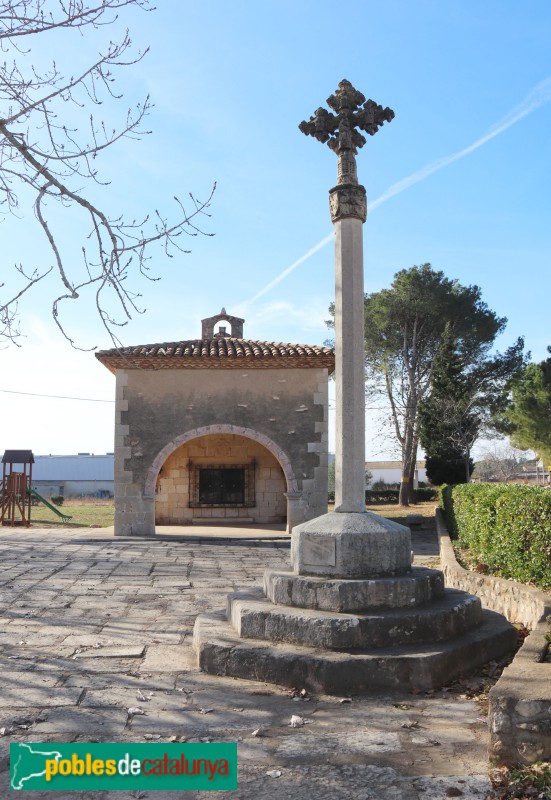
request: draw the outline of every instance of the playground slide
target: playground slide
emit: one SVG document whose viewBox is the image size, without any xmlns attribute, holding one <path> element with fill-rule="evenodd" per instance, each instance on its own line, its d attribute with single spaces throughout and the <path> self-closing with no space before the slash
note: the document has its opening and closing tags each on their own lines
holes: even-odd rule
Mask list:
<svg viewBox="0 0 551 800">
<path fill-rule="evenodd" d="M 41 502 L 58 516 L 62 519 L 63 522 L 67 522 L 72 519 L 72 516 L 64 514 L 57 508 L 46 500 L 35 490 L 31 488 L 31 495 Z"/>
</svg>

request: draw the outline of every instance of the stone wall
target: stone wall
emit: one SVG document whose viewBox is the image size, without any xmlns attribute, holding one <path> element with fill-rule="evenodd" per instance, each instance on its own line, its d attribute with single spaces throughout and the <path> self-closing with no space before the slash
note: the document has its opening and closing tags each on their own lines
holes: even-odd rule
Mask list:
<svg viewBox="0 0 551 800">
<path fill-rule="evenodd" d="M 293 525 L 327 512 L 327 448 L 328 373 L 326 368 L 268 369 L 247 369 L 245 364 L 243 369 L 209 369 L 117 370 L 115 438 L 115 535 L 153 535 L 155 531 L 155 491 L 157 475 L 166 460 L 178 447 L 187 442 L 186 434 L 194 437 L 210 433 L 234 433 L 248 436 L 267 448 L 277 459 L 285 475 L 286 491 L 293 494 Z"/>
<path fill-rule="evenodd" d="M 241 519 L 250 519 L 255 523 L 280 523 L 286 520 L 286 481 L 281 467 L 275 458 L 265 447 L 250 439 L 232 434 L 214 434 L 193 439 L 173 452 L 165 462 L 158 479 L 155 503 L 157 524 L 181 525 L 190 523 L 192 519 L 225 519 L 229 522 Z M 190 476 L 189 462 L 203 466 L 222 463 L 226 465 L 250 463 L 255 460 L 255 507 L 191 508 L 189 488 Z"/>
<path fill-rule="evenodd" d="M 494 762 L 513 766 L 551 759 L 551 663 L 548 659 L 549 644 L 545 637 L 551 633 L 551 598 L 549 594 L 516 582 L 470 572 L 458 564 L 439 508 L 436 516 L 440 547 L 441 566 L 445 576 L 446 585 L 478 595 L 486 607 L 501 613 L 511 621 L 521 623 L 532 630 L 523 645 L 490 692 L 489 722 L 490 730 L 489 757 Z"/>
</svg>

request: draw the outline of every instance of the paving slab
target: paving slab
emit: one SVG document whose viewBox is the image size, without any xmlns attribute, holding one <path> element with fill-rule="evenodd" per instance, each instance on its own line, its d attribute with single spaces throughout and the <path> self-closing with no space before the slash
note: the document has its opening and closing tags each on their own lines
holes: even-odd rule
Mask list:
<svg viewBox="0 0 551 800">
<path fill-rule="evenodd" d="M 409 694 L 403 691 L 382 692 L 373 696 L 331 697 L 319 693 L 300 699 L 288 688 L 250 680 L 199 674 L 190 635 L 197 614 L 216 612 L 225 606 L 227 592 L 261 587 L 264 569 L 288 570 L 290 537 L 274 529 L 257 538 L 249 529 L 194 529 L 191 533 L 165 530 L 155 541 L 112 536 L 112 531 L 60 529 L 18 531 L 0 530 L 0 615 L 1 723 L 15 732 L 0 738 L 0 797 L 8 794 L 8 747 L 10 741 L 169 741 L 175 734 L 188 740 L 238 741 L 239 785 L 237 792 L 217 792 L 217 798 L 236 800 L 345 800 L 443 800 L 458 790 L 464 800 L 483 800 L 490 786 L 487 777 L 487 727 L 475 702 L 444 692 Z M 417 562 L 436 567 L 436 536 L 424 527 L 412 537 Z M 143 791 L 143 800 L 210 800 L 212 793 Z M 65 792 L 63 800 L 129 800 L 136 795 L 114 792 Z M 50 800 L 51 792 L 19 792 L 22 800 Z M 289 726 L 292 715 L 305 719 L 299 728 Z M 128 715 L 127 708 L 141 707 L 146 713 Z M 28 727 L 13 726 L 17 720 Z"/>
<path fill-rule="evenodd" d="M 93 647 L 84 651 L 79 653 L 75 653 L 74 659 L 93 658 L 117 658 L 121 659 L 130 658 L 141 658 L 145 649 L 145 644 L 133 646 L 117 645 L 112 646 L 108 645 L 96 649 Z"/>
<path fill-rule="evenodd" d="M 99 732 L 104 736 L 113 737 L 111 741 L 116 741 L 117 735 L 123 731 L 127 724 L 128 716 L 125 709 L 104 709 L 84 708 L 76 705 L 72 707 L 54 708 L 48 710 L 45 720 L 33 726 L 33 733 L 37 733 L 47 735 L 51 733 L 62 734 L 67 737 L 66 741 L 70 741 L 74 735 L 85 733 L 93 736 Z"/>
<path fill-rule="evenodd" d="M 2 701 L 6 707 L 17 708 L 23 708 L 36 707 L 49 708 L 61 706 L 76 706 L 82 693 L 80 689 L 76 688 L 56 687 L 55 689 L 50 685 L 28 685 L 27 681 L 23 684 L 7 686 L 2 675 Z"/>
</svg>

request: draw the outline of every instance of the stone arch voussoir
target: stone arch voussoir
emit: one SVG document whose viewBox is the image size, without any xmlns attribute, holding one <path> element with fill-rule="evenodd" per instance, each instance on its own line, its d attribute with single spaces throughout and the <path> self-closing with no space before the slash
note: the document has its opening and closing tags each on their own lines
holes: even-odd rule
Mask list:
<svg viewBox="0 0 551 800">
<path fill-rule="evenodd" d="M 203 436 L 215 434 L 232 434 L 248 438 L 264 446 L 276 459 L 282 468 L 287 484 L 287 492 L 296 492 L 299 488 L 289 458 L 281 448 L 267 436 L 251 429 L 229 424 L 214 424 L 190 430 L 176 437 L 162 448 L 154 459 L 147 473 L 144 490 L 144 497 L 155 497 L 155 486 L 160 469 L 167 459 L 176 449 L 192 440 Z"/>
</svg>

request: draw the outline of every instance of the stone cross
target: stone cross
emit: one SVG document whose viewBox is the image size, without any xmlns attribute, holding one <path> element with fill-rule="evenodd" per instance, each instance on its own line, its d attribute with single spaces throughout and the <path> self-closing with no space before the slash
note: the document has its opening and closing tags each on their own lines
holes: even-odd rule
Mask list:
<svg viewBox="0 0 551 800">
<path fill-rule="evenodd" d="M 331 207 L 336 239 L 336 302 L 335 306 L 337 397 L 336 509 L 291 528 L 291 571 L 266 569 L 263 589 L 229 594 L 225 622 L 220 614 L 198 615 L 193 637 L 200 669 L 215 674 L 279 683 L 339 695 L 370 691 L 433 689 L 452 678 L 506 652 L 514 644 L 514 628 L 498 615 L 482 611 L 480 599 L 457 590 L 445 593 L 442 572 L 412 566 L 410 529 L 366 511 L 364 492 L 364 349 L 362 225 L 366 217 L 365 191 L 357 183 L 354 152 L 366 141 L 355 128 L 374 134 L 383 120 L 391 121 L 394 113 L 369 102 L 345 80 L 328 102 L 337 115 L 319 109 L 309 123 L 303 122 L 300 129 L 329 144 L 339 157 L 339 183 L 331 192 Z"/>
<path fill-rule="evenodd" d="M 389 122 L 396 116 L 390 108 L 383 108 L 355 89 L 349 81 L 343 80 L 335 93 L 326 101 L 335 114 L 319 107 L 309 122 L 303 121 L 299 126 L 301 131 L 327 144 L 338 156 L 338 183 L 330 192 L 330 209 L 335 231 L 335 267 L 336 423 L 335 512 L 365 512 L 365 395 L 363 245 L 362 223 L 367 219 L 366 189 L 358 183 L 355 154 L 367 141 L 360 131 L 373 136 L 385 121 Z"/>
</svg>

